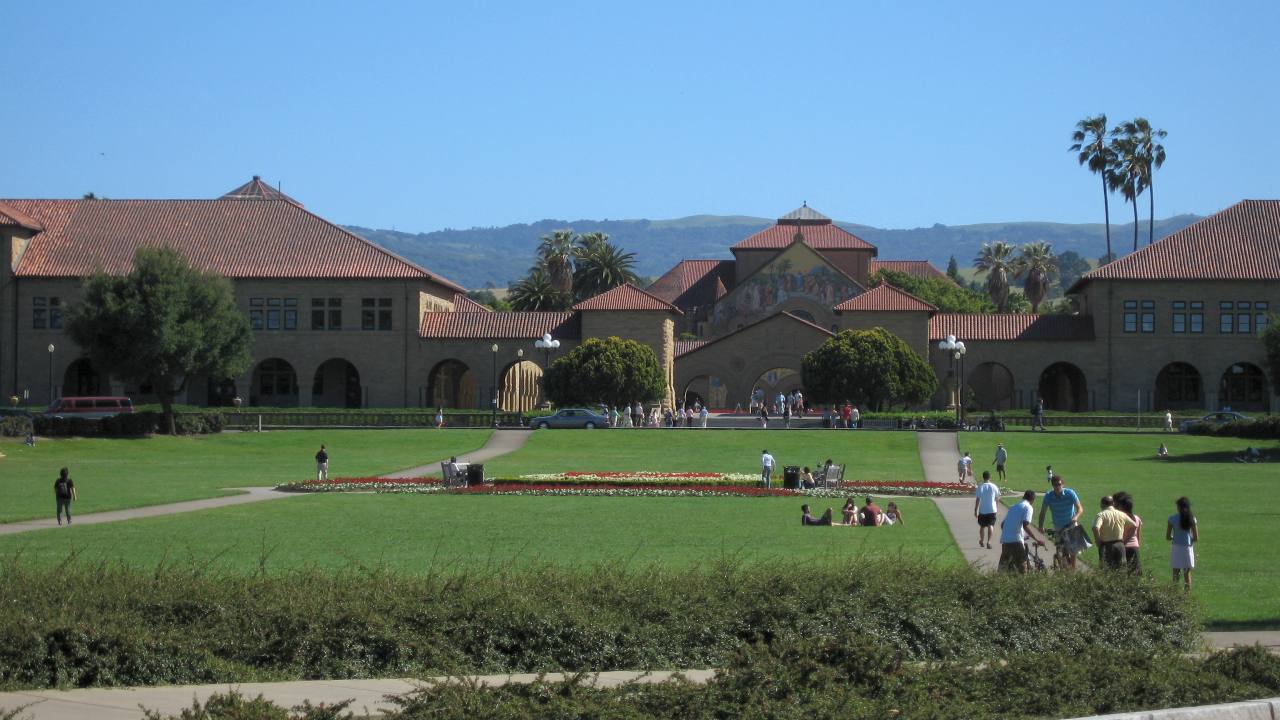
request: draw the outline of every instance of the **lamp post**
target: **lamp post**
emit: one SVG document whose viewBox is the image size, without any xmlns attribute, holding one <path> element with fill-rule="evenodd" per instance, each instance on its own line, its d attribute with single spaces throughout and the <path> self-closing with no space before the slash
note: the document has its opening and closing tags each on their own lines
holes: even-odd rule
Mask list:
<svg viewBox="0 0 1280 720">
<path fill-rule="evenodd" d="M 957 406 L 957 428 L 962 427 L 964 415 L 964 365 L 963 360 L 967 350 L 963 341 L 958 341 L 954 335 L 948 335 L 946 339 L 939 342 L 939 349 L 948 353 L 952 368 L 958 367 L 957 387 L 958 391 Z"/>
<path fill-rule="evenodd" d="M 52 379 L 53 363 L 53 359 L 55 348 L 54 344 L 49 344 L 47 348 L 49 355 L 49 379 L 48 383 L 49 389 L 49 402 L 51 405 L 54 399 L 53 394 L 53 384 Z"/>
<path fill-rule="evenodd" d="M 495 430 L 498 426 L 497 415 L 497 406 L 498 402 L 497 391 L 497 368 L 496 363 L 499 346 L 494 343 L 491 347 L 493 362 L 493 383 L 491 387 L 492 425 Z"/>
</svg>

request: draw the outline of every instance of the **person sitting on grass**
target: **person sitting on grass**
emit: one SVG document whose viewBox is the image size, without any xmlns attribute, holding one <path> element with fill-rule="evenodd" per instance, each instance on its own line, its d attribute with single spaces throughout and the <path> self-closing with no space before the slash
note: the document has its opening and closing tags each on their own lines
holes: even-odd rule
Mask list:
<svg viewBox="0 0 1280 720">
<path fill-rule="evenodd" d="M 1159 448 L 1157 453 L 1158 457 L 1164 458 L 1169 456 L 1169 451 L 1166 445 L 1162 442 Z"/>
<path fill-rule="evenodd" d="M 883 524 L 884 520 L 883 514 L 880 508 L 874 504 L 873 499 L 869 496 L 865 499 L 866 504 L 859 512 L 862 526 L 873 527 L 877 527 Z"/>
<path fill-rule="evenodd" d="M 832 526 L 833 509 L 829 507 L 821 518 L 815 519 L 810 512 L 810 506 L 806 504 L 802 506 L 802 525 L 807 526 Z"/>
<path fill-rule="evenodd" d="M 803 469 L 800 480 L 803 489 L 814 489 L 816 486 L 810 467 L 806 466 Z"/>
<path fill-rule="evenodd" d="M 884 517 L 884 523 L 888 525 L 901 524 L 905 524 L 903 517 L 895 502 L 889 502 Z"/>
<path fill-rule="evenodd" d="M 858 525 L 857 518 L 859 511 L 854 498 L 849 497 L 842 509 L 842 513 L 845 525 Z"/>
</svg>

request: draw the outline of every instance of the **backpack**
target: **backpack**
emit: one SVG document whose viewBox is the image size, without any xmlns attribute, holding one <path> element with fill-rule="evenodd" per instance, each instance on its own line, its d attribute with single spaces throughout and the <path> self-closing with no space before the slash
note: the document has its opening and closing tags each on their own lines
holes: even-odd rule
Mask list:
<svg viewBox="0 0 1280 720">
<path fill-rule="evenodd" d="M 59 498 L 69 498 L 71 494 L 67 480 L 63 478 L 59 478 L 55 483 L 55 495 Z"/>
</svg>

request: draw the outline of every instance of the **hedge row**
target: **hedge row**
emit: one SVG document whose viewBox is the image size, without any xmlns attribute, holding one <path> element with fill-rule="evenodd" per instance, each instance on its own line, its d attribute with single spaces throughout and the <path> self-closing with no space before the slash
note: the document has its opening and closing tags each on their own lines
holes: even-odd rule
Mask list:
<svg viewBox="0 0 1280 720">
<path fill-rule="evenodd" d="M 65 418 L 37 415 L 33 422 L 35 435 L 51 437 L 82 436 L 100 436 L 113 437 L 146 435 L 167 431 L 163 413 L 143 411 L 116 415 L 97 420 L 75 417 Z M 217 411 L 175 415 L 175 427 L 179 435 L 209 434 L 221 432 L 226 426 L 226 417 Z"/>
<path fill-rule="evenodd" d="M 1258 419 L 1254 421 L 1238 420 L 1222 424 L 1203 422 L 1193 423 L 1188 429 L 1188 434 L 1194 435 L 1211 436 L 1266 440 L 1280 439 L 1280 416 L 1272 416 Z"/>
<path fill-rule="evenodd" d="M 22 416 L 8 416 L 0 419 L 0 437 L 24 437 L 32 432 L 32 423 L 30 419 Z"/>
<path fill-rule="evenodd" d="M 334 572 L 309 569 L 249 576 L 164 566 L 147 572 L 114 565 L 44 567 L 10 559 L 0 568 L 0 689 L 240 682 L 297 679 L 428 676 L 445 674 L 725 667 L 743 643 L 783 643 L 857 633 L 874 645 L 897 648 L 906 660 L 976 658 L 1009 653 L 1093 653 L 1107 648 L 1144 653 L 1184 652 L 1199 646 L 1199 616 L 1186 595 L 1170 584 L 1107 572 L 1034 577 L 982 575 L 965 566 L 939 567 L 930 556 L 841 556 L 825 563 L 791 564 L 714 559 L 693 567 L 629 566 L 626 559 L 589 566 L 530 563 L 462 571 L 444 560 L 415 575 L 360 568 Z"/>
</svg>

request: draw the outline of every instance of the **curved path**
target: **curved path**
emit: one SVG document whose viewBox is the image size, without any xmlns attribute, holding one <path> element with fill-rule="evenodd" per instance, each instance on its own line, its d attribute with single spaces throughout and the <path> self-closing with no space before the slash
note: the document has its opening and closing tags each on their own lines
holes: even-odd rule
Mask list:
<svg viewBox="0 0 1280 720">
<path fill-rule="evenodd" d="M 489 439 L 481 449 L 458 456 L 458 462 L 473 463 L 481 463 L 491 459 L 520 449 L 532 435 L 533 431 L 528 429 L 514 430 L 500 430 L 494 431 Z M 440 462 L 450 459 L 442 458 L 436 462 L 381 476 L 384 479 L 403 479 L 423 477 L 441 472 Z"/>
</svg>

